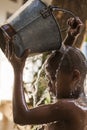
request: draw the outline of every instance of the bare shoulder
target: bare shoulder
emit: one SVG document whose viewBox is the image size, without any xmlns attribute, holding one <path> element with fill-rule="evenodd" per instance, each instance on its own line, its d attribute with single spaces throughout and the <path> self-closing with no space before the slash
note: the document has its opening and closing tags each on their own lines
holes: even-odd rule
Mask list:
<svg viewBox="0 0 87 130">
<path fill-rule="evenodd" d="M 76 100 L 72 99 L 66 99 L 62 100 L 64 99 L 60 100 L 59 100 L 55 103 L 54 108 L 55 112 L 58 112 L 58 114 L 60 110 L 61 115 L 60 113 L 61 117 L 63 117 L 64 119 L 64 115 L 66 119 L 67 115 L 68 115 L 68 118 L 77 118 L 78 116 L 79 119 L 83 117 L 84 120 L 87 115 L 87 100 L 84 96 L 84 98 L 74 99 Z"/>
<path fill-rule="evenodd" d="M 68 108 L 66 109 L 70 108 L 69 109 L 73 107 L 78 108 L 80 108 L 84 110 L 87 110 L 87 98 L 85 97 L 80 97 L 82 98 L 74 99 L 62 99 L 58 100 L 55 104 L 56 109 L 58 105 L 59 108 L 59 106 L 61 107 Z M 65 106 L 66 106 L 67 107 L 65 107 Z"/>
<path fill-rule="evenodd" d="M 66 126 L 67 130 L 84 130 L 86 128 L 87 124 L 87 102 L 86 98 L 81 98 L 77 99 L 73 100 L 75 99 L 67 99 L 57 100 L 59 101 L 55 103 L 54 108 L 55 106 L 54 110 L 55 110 L 54 112 L 56 116 L 58 121 L 62 123 L 61 124 Z M 60 128 L 60 125 L 57 121 L 56 124 L 53 125 L 56 126 L 59 128 Z M 64 128 L 63 130 L 65 130 Z"/>
<path fill-rule="evenodd" d="M 75 103 L 74 101 L 75 105 L 85 111 L 87 111 L 87 97 L 83 97 L 79 98 L 76 100 L 75 99 Z"/>
</svg>

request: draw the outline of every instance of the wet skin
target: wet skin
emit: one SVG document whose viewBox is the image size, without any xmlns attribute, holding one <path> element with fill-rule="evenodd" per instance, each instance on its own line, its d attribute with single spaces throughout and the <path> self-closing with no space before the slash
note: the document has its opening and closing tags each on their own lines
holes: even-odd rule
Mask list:
<svg viewBox="0 0 87 130">
<path fill-rule="evenodd" d="M 67 99 L 65 100 L 59 100 L 59 102 L 61 105 L 61 111 L 58 111 L 62 114 L 58 115 L 60 114 L 57 115 L 61 117 L 60 118 L 57 122 L 52 123 L 54 124 L 49 124 L 48 126 L 48 130 L 85 130 L 87 125 L 87 104 L 84 99 L 70 100 L 71 99 L 67 100 Z M 65 108 L 66 104 L 68 108 L 68 109 Z M 80 103 L 81 102 L 83 103 Z M 83 104 L 85 105 L 82 105 Z"/>
<path fill-rule="evenodd" d="M 78 98 L 74 97 L 75 96 L 71 97 L 70 96 L 71 91 L 69 91 L 72 84 L 77 84 L 75 83 L 79 80 L 80 76 L 79 72 L 76 70 L 72 71 L 74 72 L 66 76 L 66 74 L 60 73 L 60 78 L 58 78 L 58 81 L 56 85 L 55 84 L 55 80 L 49 84 L 52 92 L 57 96 L 58 100 L 56 103 L 40 106 L 39 106 L 35 108 L 29 109 L 25 101 L 23 86 L 22 79 L 23 81 L 23 70 L 25 63 L 27 57 L 29 53 L 27 50 L 23 55 L 23 56 L 19 58 L 15 56 L 14 52 L 11 53 L 10 59 L 9 59 L 13 67 L 14 71 L 15 78 L 14 81 L 13 101 L 13 114 L 14 122 L 21 125 L 41 124 L 47 124 L 47 130 L 85 130 L 85 128 L 87 124 L 87 105 L 85 96 L 84 98 L 79 97 L 81 96 L 79 95 L 85 93 L 83 92 L 79 93 L 79 94 Z M 69 36 L 67 36 L 65 42 L 64 40 L 65 45 L 72 45 L 75 39 L 75 38 L 74 34 L 72 37 L 74 38 L 70 39 L 70 34 L 71 36 L 72 32 L 75 32 L 76 34 L 76 28 L 71 30 L 70 29 Z M 73 20 L 71 20 L 70 25 L 72 25 Z M 78 33 L 76 35 L 80 32 L 78 32 L 78 28 L 77 26 L 77 31 Z M 79 26 L 81 23 L 78 22 Z M 71 34 L 70 33 L 71 31 Z M 50 80 L 51 82 L 51 79 Z"/>
<path fill-rule="evenodd" d="M 21 83 L 22 77 L 22 73 L 17 70 L 15 70 L 15 86 L 13 100 L 14 100 L 13 104 L 14 118 L 15 123 L 23 125 L 32 124 L 48 124 L 46 125 L 49 127 L 46 129 L 51 130 L 85 130 L 85 128 L 87 124 L 87 104 L 85 98 L 81 99 L 82 98 L 74 99 L 62 99 L 64 98 L 57 100 L 59 101 L 53 104 L 50 104 L 41 106 L 31 109 L 28 108 L 25 102 L 24 97 L 23 87 Z M 53 122 L 51 123 L 49 122 Z"/>
<path fill-rule="evenodd" d="M 48 124 L 46 129 L 49 130 L 85 130 L 87 125 L 87 100 L 85 96 L 76 98 L 73 95 L 73 98 L 69 89 L 70 82 L 72 82 L 71 80 L 71 76 L 69 75 L 63 74 L 62 76 L 60 73 L 60 78 L 61 78 L 57 85 L 61 87 L 56 88 L 58 89 L 56 90 L 55 86 L 54 88 L 55 80 L 53 84 L 52 80 L 50 76 L 49 77 L 50 80 L 49 81 L 50 83 L 48 84 L 50 88 L 50 91 L 54 93 L 54 95 L 58 95 L 57 98 L 59 98 L 57 103 L 55 104 L 55 108 L 56 108 L 53 113 L 54 113 L 56 117 L 58 114 L 57 120 L 58 118 L 58 120 L 52 123 L 50 123 Z M 59 78 L 57 79 L 59 80 Z M 57 90 L 57 94 L 56 92 Z M 52 116 L 53 118 L 53 115 Z"/>
</svg>

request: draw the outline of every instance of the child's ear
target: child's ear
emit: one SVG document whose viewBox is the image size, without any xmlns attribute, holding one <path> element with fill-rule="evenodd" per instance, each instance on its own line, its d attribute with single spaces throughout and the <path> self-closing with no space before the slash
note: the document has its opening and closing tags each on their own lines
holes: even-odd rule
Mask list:
<svg viewBox="0 0 87 130">
<path fill-rule="evenodd" d="M 80 80 L 81 76 L 80 71 L 76 69 L 73 71 L 73 73 L 72 77 L 73 81 L 75 81 Z"/>
<path fill-rule="evenodd" d="M 40 0 L 48 6 L 51 5 L 53 0 Z"/>
</svg>

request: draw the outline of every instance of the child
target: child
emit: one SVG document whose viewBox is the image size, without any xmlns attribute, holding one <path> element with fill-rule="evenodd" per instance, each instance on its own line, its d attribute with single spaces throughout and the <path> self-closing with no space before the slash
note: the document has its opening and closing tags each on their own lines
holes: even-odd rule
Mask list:
<svg viewBox="0 0 87 130">
<path fill-rule="evenodd" d="M 22 80 L 23 76 L 23 70 L 25 63 L 27 57 L 30 51 L 26 51 L 23 56 L 19 58 L 15 56 L 14 51 L 10 57 L 10 61 L 13 67 L 14 71 L 15 78 L 14 82 L 13 101 L 13 114 L 14 122 L 21 125 L 40 124 L 47 124 L 47 130 L 86 130 L 87 122 L 87 106 L 86 99 L 83 86 L 86 75 L 87 67 L 87 62 L 81 51 L 73 47 L 72 47 L 77 35 L 79 34 L 82 23 L 79 18 L 74 19 L 72 17 L 68 22 L 69 26 L 68 35 L 67 33 L 66 39 L 63 43 L 63 47 L 58 51 L 53 52 L 51 55 L 47 60 L 46 63 L 46 73 L 49 79 L 49 85 L 51 92 L 55 95 L 58 100 L 54 103 L 46 105 L 42 105 L 35 108 L 29 109 L 25 101 L 23 86 Z M 76 21 L 77 25 L 74 29 L 73 26 Z"/>
</svg>

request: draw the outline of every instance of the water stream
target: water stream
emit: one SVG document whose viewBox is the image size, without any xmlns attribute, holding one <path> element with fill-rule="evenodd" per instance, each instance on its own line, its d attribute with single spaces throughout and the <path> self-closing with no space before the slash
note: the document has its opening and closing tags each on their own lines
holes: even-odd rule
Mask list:
<svg viewBox="0 0 87 130">
<path fill-rule="evenodd" d="M 57 77 L 58 77 L 61 66 L 66 55 L 67 53 L 68 55 L 69 47 L 65 48 L 67 47 L 63 47 L 62 49 L 63 53 L 62 57 L 61 57 L 59 65 L 57 70 L 56 71 L 56 75 L 55 73 L 56 80 L 57 80 L 55 84 L 56 86 L 56 98 L 58 96 L 57 93 L 57 85 L 56 85 L 58 81 Z"/>
</svg>

